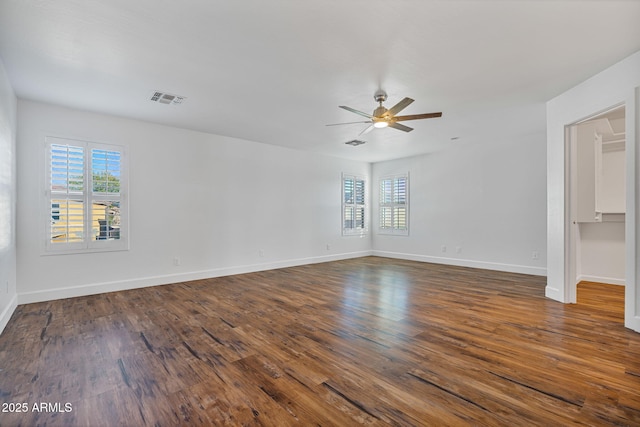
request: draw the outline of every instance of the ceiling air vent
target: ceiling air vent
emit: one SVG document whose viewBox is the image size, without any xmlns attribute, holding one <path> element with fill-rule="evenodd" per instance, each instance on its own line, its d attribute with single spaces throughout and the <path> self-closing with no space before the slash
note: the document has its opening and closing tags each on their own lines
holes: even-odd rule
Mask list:
<svg viewBox="0 0 640 427">
<path fill-rule="evenodd" d="M 356 146 L 361 145 L 366 143 L 366 141 L 364 141 L 355 139 L 347 142 L 345 142 L 345 144 L 353 146 Z"/>
<path fill-rule="evenodd" d="M 170 104 L 175 105 L 180 104 L 184 101 L 185 97 L 157 91 L 154 91 L 150 98 L 151 101 L 156 102 L 163 104 Z"/>
</svg>

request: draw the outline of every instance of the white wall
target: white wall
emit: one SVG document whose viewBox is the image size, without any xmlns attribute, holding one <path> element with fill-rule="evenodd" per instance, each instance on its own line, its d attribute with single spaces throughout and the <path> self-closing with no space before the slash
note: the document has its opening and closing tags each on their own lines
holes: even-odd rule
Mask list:
<svg viewBox="0 0 640 427">
<path fill-rule="evenodd" d="M 571 128 L 575 141 L 571 142 L 570 157 L 574 157 L 572 164 L 575 185 L 572 189 L 576 212 L 574 214 L 576 225 L 571 221 L 575 238 L 573 249 L 570 249 L 571 259 L 575 264 L 575 272 L 574 283 L 585 281 L 625 285 L 625 240 L 624 213 L 625 207 L 624 184 L 625 156 L 624 147 L 596 144 L 598 131 L 598 120 L 585 122 Z M 601 157 L 596 154 L 596 150 L 601 150 Z"/>
<path fill-rule="evenodd" d="M 541 275 L 545 275 L 546 245 L 545 239 L 546 221 L 545 134 L 539 133 L 519 136 L 490 135 L 478 136 L 472 143 L 455 142 L 456 148 L 421 156 L 373 164 L 373 218 L 375 222 L 378 214 L 376 185 L 379 178 L 385 175 L 406 172 L 410 173 L 410 236 L 377 235 L 373 227 L 373 252 L 379 255 L 432 262 Z M 538 260 L 531 259 L 534 251 L 538 253 Z M 544 117 L 544 106 L 540 105 L 540 115 Z M 446 252 L 442 252 L 442 246 L 446 246 Z"/>
<path fill-rule="evenodd" d="M 16 185 L 16 121 L 17 102 L 16 97 L 7 77 L 2 61 L 0 59 L 0 334 L 7 324 L 17 305 L 16 276 L 16 229 L 15 225 Z"/>
<path fill-rule="evenodd" d="M 577 281 L 581 280 L 620 285 L 625 285 L 625 231 L 624 222 L 617 222 L 580 223 L 579 230 L 580 260 Z"/>
<path fill-rule="evenodd" d="M 621 285 L 625 285 L 625 225 L 624 220 L 625 200 L 625 150 L 607 151 L 603 150 L 602 161 L 601 191 L 599 195 L 599 205 L 603 213 L 601 222 L 588 222 L 579 224 L 579 237 L 576 248 L 578 261 L 576 271 L 576 282 L 587 281 Z"/>
<path fill-rule="evenodd" d="M 625 178 L 625 160 L 626 154 L 624 150 L 618 150 L 614 151 L 607 151 L 603 152 L 602 161 L 602 189 L 600 201 L 601 209 L 606 213 L 624 213 L 626 208 L 625 195 L 626 191 Z"/>
<path fill-rule="evenodd" d="M 17 233 L 18 239 L 17 268 L 19 303 L 25 303 L 86 294 L 338 259 L 370 254 L 371 238 L 341 237 L 341 172 L 370 176 L 369 163 L 356 162 L 242 140 L 20 100 L 18 104 L 18 213 Z M 128 149 L 130 164 L 130 251 L 73 255 L 43 255 L 43 213 L 39 212 L 44 176 L 44 138 L 51 135 L 124 145 Z M 173 265 L 175 257 L 180 258 L 180 266 Z"/>
<path fill-rule="evenodd" d="M 640 82 L 640 53 L 639 51 L 547 103 L 547 185 L 548 225 L 547 232 L 548 258 L 547 262 L 548 276 L 546 291 L 548 297 L 564 302 L 575 302 L 575 289 L 572 285 L 568 260 L 572 254 L 565 254 L 565 245 L 568 241 L 569 223 L 565 207 L 565 161 L 565 126 L 579 121 L 617 105 L 624 104 L 626 109 L 625 123 L 626 143 L 626 208 L 625 231 L 626 257 L 625 326 L 640 332 L 640 292 L 638 279 L 640 275 L 640 264 L 637 259 L 640 227 L 640 220 L 638 216 L 640 200 L 638 178 L 640 167 L 640 157 L 638 124 L 640 120 L 639 92 Z"/>
</svg>

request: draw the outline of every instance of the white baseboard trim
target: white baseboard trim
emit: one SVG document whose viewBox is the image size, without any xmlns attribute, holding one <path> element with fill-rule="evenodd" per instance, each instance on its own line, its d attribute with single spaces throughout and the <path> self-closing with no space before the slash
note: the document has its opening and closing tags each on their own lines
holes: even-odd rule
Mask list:
<svg viewBox="0 0 640 427">
<path fill-rule="evenodd" d="M 625 314 L 625 327 L 630 329 L 636 332 L 640 333 L 640 316 L 626 316 Z"/>
<path fill-rule="evenodd" d="M 582 281 L 586 281 L 606 284 L 619 285 L 625 286 L 626 281 L 623 279 L 596 276 L 586 275 L 582 275 L 578 277 L 578 282 Z"/>
<path fill-rule="evenodd" d="M 311 264 L 363 257 L 372 255 L 372 251 L 362 251 L 347 253 L 285 260 L 266 263 L 225 267 L 207 270 L 187 272 L 114 281 L 88 284 L 79 286 L 65 287 L 37 291 L 18 293 L 19 304 L 25 304 L 111 292 L 196 280 L 262 271 Z"/>
<path fill-rule="evenodd" d="M 562 303 L 566 303 L 563 292 L 562 294 L 560 290 L 560 289 L 547 285 L 545 288 L 545 298 L 549 298 Z"/>
<path fill-rule="evenodd" d="M 15 293 L 9 302 L 9 303 L 5 308 L 0 315 L 0 335 L 8 323 L 16 308 L 18 304 L 18 297 Z"/>
<path fill-rule="evenodd" d="M 546 268 L 508 264 L 488 262 L 456 258 L 438 257 L 423 255 L 403 253 L 380 251 L 373 250 L 372 255 L 376 256 L 401 259 L 425 262 L 458 266 L 475 268 L 498 271 L 535 275 L 542 276 L 546 276 L 547 272 Z"/>
</svg>

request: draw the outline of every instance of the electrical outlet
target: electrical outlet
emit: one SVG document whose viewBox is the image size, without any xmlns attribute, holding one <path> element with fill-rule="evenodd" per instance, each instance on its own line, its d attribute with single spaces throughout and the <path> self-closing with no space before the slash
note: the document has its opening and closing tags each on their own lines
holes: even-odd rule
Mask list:
<svg viewBox="0 0 640 427">
<path fill-rule="evenodd" d="M 539 252 L 534 250 L 533 252 L 532 250 L 532 259 L 534 260 L 538 260 L 539 258 Z"/>
<path fill-rule="evenodd" d="M 328 242 L 326 245 L 326 249 L 327 251 L 331 250 L 331 246 Z"/>
<path fill-rule="evenodd" d="M 462 250 L 463 249 L 459 246 L 458 245 L 455 249 L 456 254 L 460 254 Z"/>
<path fill-rule="evenodd" d="M 173 265 L 176 266 L 180 266 L 181 264 L 181 259 L 178 257 L 174 257 L 173 260 Z"/>
<path fill-rule="evenodd" d="M 442 245 L 441 247 L 441 251 L 442 253 L 446 253 L 447 252 L 447 248 L 446 245 Z"/>
<path fill-rule="evenodd" d="M 262 249 L 261 248 L 258 252 L 258 253 L 260 257 L 264 257 L 264 250 Z"/>
</svg>

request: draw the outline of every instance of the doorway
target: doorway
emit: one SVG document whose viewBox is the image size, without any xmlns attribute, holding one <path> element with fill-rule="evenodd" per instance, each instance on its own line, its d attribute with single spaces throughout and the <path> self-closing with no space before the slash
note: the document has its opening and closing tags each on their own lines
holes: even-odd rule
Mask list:
<svg viewBox="0 0 640 427">
<path fill-rule="evenodd" d="M 626 211 L 625 166 L 626 162 L 625 105 L 618 105 L 606 111 L 594 115 L 568 126 L 566 130 L 566 152 L 568 161 L 567 178 L 568 246 L 567 250 L 568 272 L 567 282 L 569 289 L 570 302 L 579 303 L 585 299 L 578 296 L 582 283 L 597 283 L 604 284 L 603 289 L 611 289 L 619 294 L 620 290 L 609 285 L 625 286 L 625 219 Z M 585 285 L 585 290 L 593 285 Z"/>
</svg>

